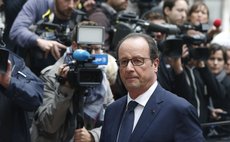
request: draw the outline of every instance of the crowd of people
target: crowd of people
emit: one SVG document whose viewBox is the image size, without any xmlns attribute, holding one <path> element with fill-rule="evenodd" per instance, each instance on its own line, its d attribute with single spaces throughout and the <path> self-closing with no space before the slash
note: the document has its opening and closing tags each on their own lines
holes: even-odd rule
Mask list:
<svg viewBox="0 0 230 142">
<path fill-rule="evenodd" d="M 187 0 L 176 0 L 146 1 L 147 6 L 137 0 L 140 10 L 131 9 L 130 4 L 136 2 L 125 0 L 107 0 L 101 1 L 91 0 L 0 0 L 0 30 L 0 53 L 1 63 L 3 64 L 3 50 L 7 55 L 6 69 L 0 72 L 0 142 L 95 142 L 122 141 L 139 142 L 143 141 L 162 142 L 182 141 L 201 142 L 213 137 L 230 137 L 230 109 L 230 45 L 223 44 L 214 39 L 221 33 L 221 26 L 211 25 L 209 7 L 202 1 L 198 0 L 191 3 Z M 80 39 L 80 30 L 87 27 L 93 29 L 103 29 L 99 36 L 89 31 L 91 38 Z M 106 58 L 106 64 L 96 64 L 92 62 L 100 55 Z M 97 83 L 84 84 L 79 80 L 90 81 L 94 75 Z M 92 71 L 91 75 L 79 73 Z M 218 122 L 226 122 L 226 125 L 218 125 Z"/>
</svg>

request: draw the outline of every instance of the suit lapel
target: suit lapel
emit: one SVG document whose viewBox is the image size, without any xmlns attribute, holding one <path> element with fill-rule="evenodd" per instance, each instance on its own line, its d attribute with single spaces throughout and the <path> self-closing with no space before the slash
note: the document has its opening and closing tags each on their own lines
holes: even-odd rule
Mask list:
<svg viewBox="0 0 230 142">
<path fill-rule="evenodd" d="M 161 109 L 161 105 L 159 104 L 163 103 L 163 100 L 161 96 L 162 92 L 162 88 L 159 84 L 156 89 L 153 93 L 149 100 L 148 101 L 145 107 L 137 124 L 132 134 L 130 142 L 131 141 L 140 141 L 140 138 L 144 135 L 145 131 L 147 131 L 149 126 L 153 123 L 154 119 L 157 115 Z"/>
</svg>

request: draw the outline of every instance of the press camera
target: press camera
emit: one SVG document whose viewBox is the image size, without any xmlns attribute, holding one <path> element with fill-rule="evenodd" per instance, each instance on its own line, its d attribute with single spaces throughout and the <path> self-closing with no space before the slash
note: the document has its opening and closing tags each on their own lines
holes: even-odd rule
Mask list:
<svg viewBox="0 0 230 142">
<path fill-rule="evenodd" d="M 161 46 L 163 54 L 170 57 L 181 57 L 182 55 L 182 47 L 185 43 L 188 46 L 189 50 L 189 58 L 196 60 L 207 60 L 209 57 L 210 53 L 209 48 L 204 47 L 200 47 L 201 44 L 205 44 L 207 41 L 207 37 L 202 34 L 200 35 L 190 36 L 182 34 L 183 35 L 175 35 L 169 36 L 163 41 Z M 191 47 L 193 46 L 198 46 L 195 48 Z"/>
<path fill-rule="evenodd" d="M 99 85 L 103 79 L 103 75 L 101 69 L 98 68 L 98 65 L 105 65 L 108 63 L 108 59 L 107 55 L 103 54 L 91 54 L 86 50 L 80 49 L 78 49 L 74 51 L 72 55 L 72 59 L 69 64 L 70 69 L 68 73 L 68 80 L 72 86 L 88 86 Z M 83 46 L 81 45 L 87 46 L 96 45 L 104 45 L 104 27 L 98 26 L 80 26 L 76 29 L 77 31 L 77 37 L 76 41 L 78 45 L 79 46 Z"/>
</svg>

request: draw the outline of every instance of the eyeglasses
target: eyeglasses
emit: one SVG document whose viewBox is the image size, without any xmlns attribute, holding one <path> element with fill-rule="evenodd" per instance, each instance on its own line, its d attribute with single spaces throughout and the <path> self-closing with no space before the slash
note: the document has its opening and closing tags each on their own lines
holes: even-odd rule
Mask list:
<svg viewBox="0 0 230 142">
<path fill-rule="evenodd" d="M 118 65 L 121 67 L 126 67 L 128 64 L 130 60 L 132 64 L 134 66 L 140 66 L 144 64 L 146 59 L 152 59 L 150 58 L 136 57 L 135 57 L 131 59 L 123 59 L 117 60 Z"/>
</svg>

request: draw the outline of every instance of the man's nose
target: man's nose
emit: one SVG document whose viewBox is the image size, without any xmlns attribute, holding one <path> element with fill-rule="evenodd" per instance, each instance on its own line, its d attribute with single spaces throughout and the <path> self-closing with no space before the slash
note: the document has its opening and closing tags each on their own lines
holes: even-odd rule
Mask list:
<svg viewBox="0 0 230 142">
<path fill-rule="evenodd" d="M 95 50 L 93 49 L 91 49 L 91 54 L 96 54 Z"/>
<path fill-rule="evenodd" d="M 75 0 L 70 0 L 69 5 L 68 4 L 69 8 L 74 9 L 76 6 L 76 2 L 73 1 Z"/>
<path fill-rule="evenodd" d="M 126 70 L 131 70 L 135 67 L 134 66 L 131 61 L 130 59 L 128 63 L 127 62 Z"/>
<path fill-rule="evenodd" d="M 218 64 L 218 59 L 214 59 L 214 64 Z"/>
</svg>

